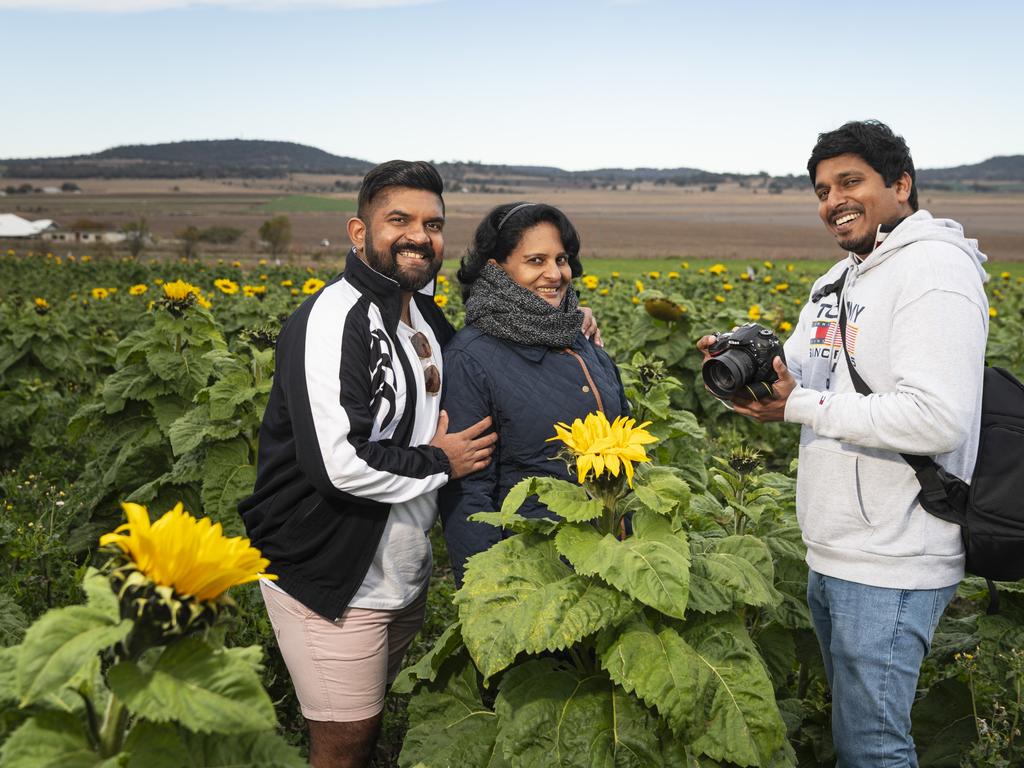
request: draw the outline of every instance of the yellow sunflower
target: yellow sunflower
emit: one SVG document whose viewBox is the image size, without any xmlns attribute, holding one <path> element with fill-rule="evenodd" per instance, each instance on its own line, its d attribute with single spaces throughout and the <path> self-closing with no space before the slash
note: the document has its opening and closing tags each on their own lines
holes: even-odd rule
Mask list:
<svg viewBox="0 0 1024 768">
<path fill-rule="evenodd" d="M 180 279 L 173 282 L 163 284 L 163 291 L 166 298 L 175 301 L 181 301 L 187 298 L 191 293 L 197 296 L 201 296 L 200 289 L 196 286 Z"/>
<path fill-rule="evenodd" d="M 231 587 L 264 578 L 277 578 L 263 572 L 270 562 L 243 537 L 227 538 L 223 534 L 221 525 L 205 517 L 198 520 L 185 511 L 181 502 L 151 525 L 148 509 L 139 504 L 122 503 L 128 521 L 99 539 L 100 546 L 115 545 L 132 561 L 136 569 L 157 585 L 171 588 L 183 597 L 192 597 L 200 602 L 214 600 Z"/>
<path fill-rule="evenodd" d="M 308 278 L 303 285 L 302 290 L 303 294 L 311 295 L 316 293 L 325 286 L 325 281 L 315 278 Z"/>
<path fill-rule="evenodd" d="M 238 283 L 226 278 L 221 278 L 214 281 L 214 286 L 223 293 L 229 295 L 235 294 L 239 291 L 239 287 Z"/>
<path fill-rule="evenodd" d="M 721 263 L 717 263 L 708 268 L 708 271 L 712 274 L 719 275 L 724 273 L 727 271 L 727 267 Z"/>
<path fill-rule="evenodd" d="M 607 474 L 617 478 L 623 469 L 628 483 L 632 488 L 634 471 L 633 463 L 641 463 L 650 461 L 643 446 L 658 440 L 644 429 L 652 422 L 645 422 L 635 427 L 635 419 L 620 416 L 610 423 L 602 412 L 588 414 L 584 420 L 577 419 L 570 425 L 560 422 L 554 425 L 557 434 L 546 441 L 562 441 L 576 457 L 576 464 L 579 483 L 583 483 L 590 473 L 597 479 Z"/>
<path fill-rule="evenodd" d="M 439 294 L 434 296 L 434 302 L 439 308 L 443 308 L 447 305 L 448 301 L 448 296 L 444 294 Z"/>
<path fill-rule="evenodd" d="M 584 275 L 581 280 L 584 286 L 590 290 L 596 289 L 599 283 L 599 278 L 594 275 Z"/>
<path fill-rule="evenodd" d="M 106 288 L 100 287 L 96 287 L 91 290 L 91 294 L 94 299 L 101 300 L 108 298 L 110 294 Z"/>
<path fill-rule="evenodd" d="M 133 296 L 137 296 L 145 294 L 148 290 L 148 286 L 144 284 L 138 284 L 132 285 L 129 289 L 129 294 Z"/>
</svg>

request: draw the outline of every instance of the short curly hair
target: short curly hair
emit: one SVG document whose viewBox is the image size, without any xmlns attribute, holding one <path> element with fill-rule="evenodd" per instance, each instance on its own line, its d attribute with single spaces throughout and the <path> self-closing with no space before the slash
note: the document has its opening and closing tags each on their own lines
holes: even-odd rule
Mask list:
<svg viewBox="0 0 1024 768">
<path fill-rule="evenodd" d="M 807 164 L 807 170 L 813 187 L 816 182 L 816 168 L 821 161 L 845 154 L 853 154 L 859 156 L 881 175 L 886 186 L 890 187 L 905 171 L 912 181 L 909 205 L 913 211 L 918 211 L 918 199 L 915 168 L 910 151 L 903 137 L 897 135 L 885 124 L 876 120 L 847 122 L 838 129 L 820 134 Z"/>
</svg>

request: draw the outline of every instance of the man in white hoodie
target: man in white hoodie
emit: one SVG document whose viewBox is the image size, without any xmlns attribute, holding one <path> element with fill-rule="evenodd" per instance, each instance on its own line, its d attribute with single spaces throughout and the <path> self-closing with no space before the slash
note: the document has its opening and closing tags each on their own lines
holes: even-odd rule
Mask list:
<svg viewBox="0 0 1024 768">
<path fill-rule="evenodd" d="M 822 221 L 848 255 L 817 280 L 785 349 L 787 366 L 777 357 L 773 364 L 780 377 L 771 400 L 735 402 L 736 412 L 763 421 L 786 421 L 802 424 L 797 479 L 797 510 L 809 564 L 808 599 L 833 697 L 833 736 L 840 768 L 918 766 L 909 720 L 920 668 L 940 617 L 963 575 L 964 559 L 959 527 L 929 515 L 918 502 L 919 482 L 900 453 L 932 456 L 949 472 L 969 482 L 976 459 L 988 317 L 983 255 L 958 223 L 918 210 L 913 161 L 904 140 L 882 123 L 852 122 L 820 136 L 807 165 Z M 841 302 L 846 306 L 846 344 L 849 360 L 873 392 L 865 396 L 855 391 L 838 327 Z M 704 337 L 697 345 L 706 350 L 713 337 Z M 844 286 L 830 292 L 845 271 Z"/>
</svg>

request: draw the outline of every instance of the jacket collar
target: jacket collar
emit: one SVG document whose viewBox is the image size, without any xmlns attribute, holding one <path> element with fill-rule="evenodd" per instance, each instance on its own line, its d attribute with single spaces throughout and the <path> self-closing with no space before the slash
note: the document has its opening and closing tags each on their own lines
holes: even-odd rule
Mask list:
<svg viewBox="0 0 1024 768">
<path fill-rule="evenodd" d="M 393 333 L 397 327 L 401 315 L 402 303 L 402 290 L 396 281 L 376 271 L 360 258 L 353 247 L 348 254 L 343 274 L 343 278 L 371 300 L 380 308 L 382 318 L 389 332 Z"/>
</svg>

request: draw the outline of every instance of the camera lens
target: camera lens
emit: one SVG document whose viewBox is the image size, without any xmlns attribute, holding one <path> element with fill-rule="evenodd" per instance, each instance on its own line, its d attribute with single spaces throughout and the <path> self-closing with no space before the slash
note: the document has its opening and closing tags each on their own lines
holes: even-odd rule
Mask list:
<svg viewBox="0 0 1024 768">
<path fill-rule="evenodd" d="M 729 350 L 720 355 L 705 362 L 702 368 L 703 381 L 715 396 L 723 398 L 733 397 L 741 388 L 751 380 L 755 372 L 755 364 L 747 354 L 733 350 Z"/>
</svg>

